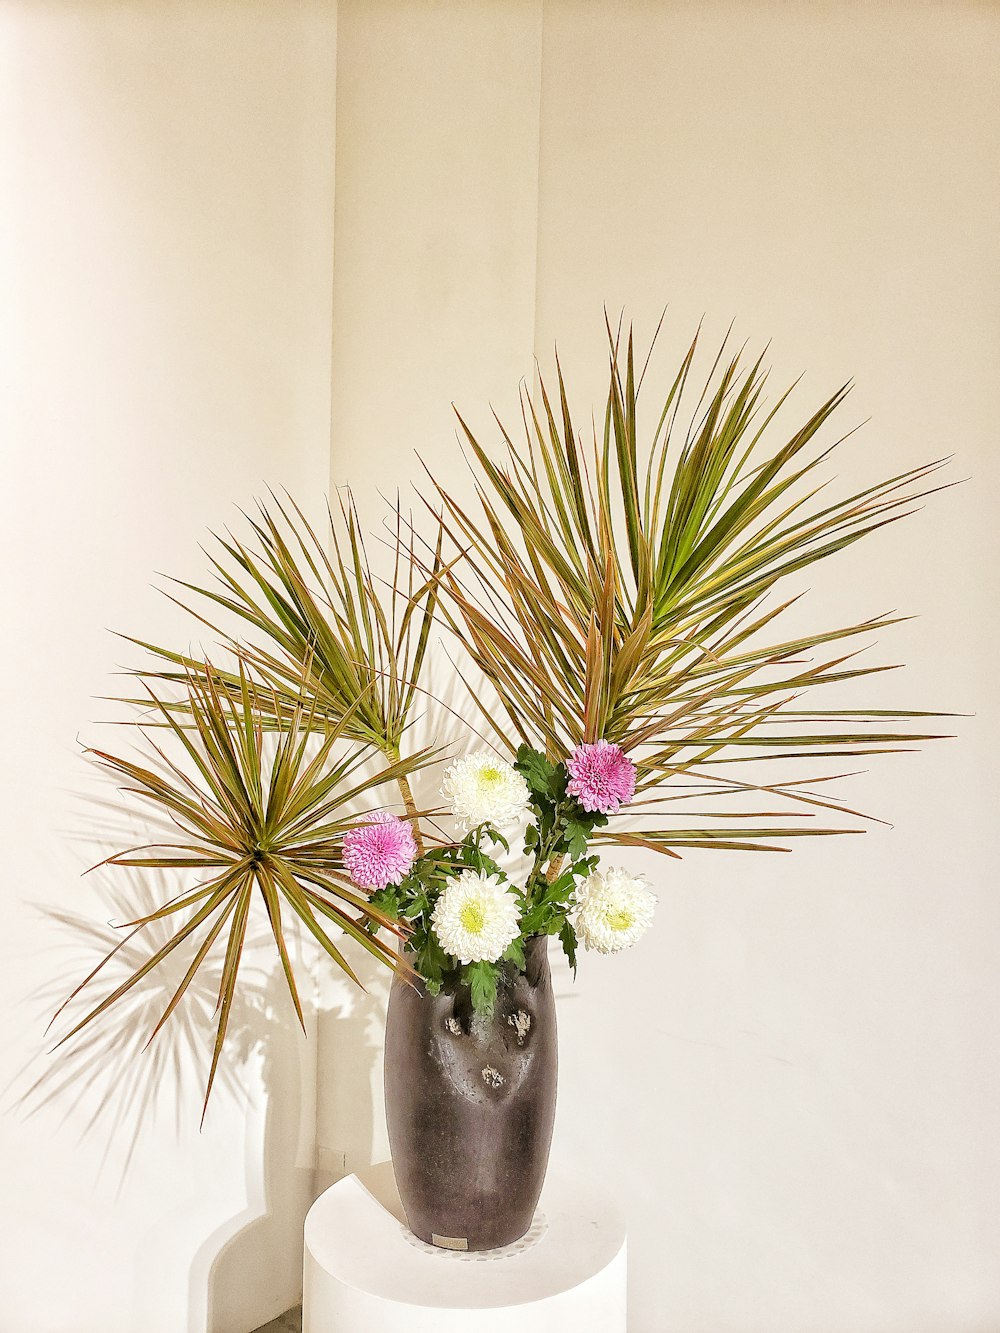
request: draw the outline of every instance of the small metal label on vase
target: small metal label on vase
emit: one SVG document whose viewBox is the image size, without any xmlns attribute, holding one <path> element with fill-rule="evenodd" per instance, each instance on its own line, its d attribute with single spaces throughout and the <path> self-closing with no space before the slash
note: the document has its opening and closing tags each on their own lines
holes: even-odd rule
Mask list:
<svg viewBox="0 0 1000 1333">
<path fill-rule="evenodd" d="M 468 1242 L 467 1238 L 457 1237 L 448 1237 L 442 1236 L 432 1233 L 432 1242 L 435 1246 L 452 1250 L 461 1251 L 468 1251 Z"/>
</svg>

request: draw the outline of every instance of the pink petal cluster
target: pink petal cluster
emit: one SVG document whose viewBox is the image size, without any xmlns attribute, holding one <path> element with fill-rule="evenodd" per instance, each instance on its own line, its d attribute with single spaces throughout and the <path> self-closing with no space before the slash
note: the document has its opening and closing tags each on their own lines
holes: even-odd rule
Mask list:
<svg viewBox="0 0 1000 1333">
<path fill-rule="evenodd" d="M 618 745 L 600 739 L 595 743 L 582 743 L 575 748 L 565 764 L 571 779 L 567 787 L 568 793 L 577 799 L 586 811 L 614 815 L 622 804 L 627 804 L 634 796 L 636 779 L 635 766 Z"/>
<path fill-rule="evenodd" d="M 348 831 L 343 837 L 343 860 L 352 880 L 358 887 L 369 889 L 383 889 L 389 884 L 398 884 L 409 871 L 417 854 L 416 844 L 409 824 L 391 813 L 376 810 L 366 815 L 363 824 Z"/>
</svg>

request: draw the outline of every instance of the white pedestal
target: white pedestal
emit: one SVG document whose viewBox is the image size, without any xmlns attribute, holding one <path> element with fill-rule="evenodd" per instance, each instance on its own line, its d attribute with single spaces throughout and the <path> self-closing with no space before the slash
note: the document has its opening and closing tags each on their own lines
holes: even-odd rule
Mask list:
<svg viewBox="0 0 1000 1333">
<path fill-rule="evenodd" d="M 501 1250 L 470 1254 L 435 1248 L 418 1240 L 406 1227 L 390 1164 L 384 1163 L 336 1183 L 313 1204 L 305 1223 L 303 1333 L 470 1333 L 509 1333 L 515 1326 L 518 1333 L 624 1333 L 626 1326 L 626 1235 L 622 1219 L 604 1195 L 578 1180 L 548 1178 L 532 1228 L 523 1239 Z"/>
</svg>

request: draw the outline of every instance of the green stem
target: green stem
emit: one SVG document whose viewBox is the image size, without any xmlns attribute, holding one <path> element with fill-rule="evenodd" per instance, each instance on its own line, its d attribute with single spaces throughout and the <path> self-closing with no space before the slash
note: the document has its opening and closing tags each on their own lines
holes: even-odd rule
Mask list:
<svg viewBox="0 0 1000 1333">
<path fill-rule="evenodd" d="M 547 869 L 544 875 L 544 884 L 551 885 L 559 875 L 565 859 L 565 854 L 554 855 L 561 838 L 561 809 L 557 806 L 554 814 L 552 828 L 546 841 L 536 847 L 535 862 L 529 881 L 532 885 L 542 880 L 541 867 L 548 863 Z"/>
</svg>

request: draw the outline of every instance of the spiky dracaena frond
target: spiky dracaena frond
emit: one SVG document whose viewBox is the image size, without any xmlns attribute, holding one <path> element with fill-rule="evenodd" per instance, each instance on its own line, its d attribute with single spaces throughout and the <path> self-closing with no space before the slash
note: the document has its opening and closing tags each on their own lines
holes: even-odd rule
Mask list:
<svg viewBox="0 0 1000 1333">
<path fill-rule="evenodd" d="M 426 578 L 418 576 L 418 563 L 412 559 L 407 527 L 397 506 L 394 565 L 391 579 L 381 586 L 369 565 L 353 501 L 348 493 L 337 514 L 329 511 L 329 551 L 294 501 L 260 503 L 257 518 L 247 517 L 256 547 L 229 534 L 215 537 L 217 553 L 208 552 L 216 581 L 214 587 L 173 580 L 195 599 L 195 606 L 180 603 L 224 642 L 237 649 L 252 671 L 286 702 L 297 695 L 303 678 L 317 718 L 344 725 L 346 735 L 397 756 L 413 703 L 438 596 L 437 561 L 432 561 Z M 180 670 L 140 671 L 143 677 L 183 681 L 191 671 L 202 672 L 204 664 L 197 659 L 133 638 L 128 638 Z M 235 676 L 216 670 L 215 681 L 234 689 Z"/>
<path fill-rule="evenodd" d="M 354 504 L 349 492 L 336 513 L 329 509 L 329 550 L 293 500 L 258 504 L 258 518 L 247 517 L 256 544 L 216 535 L 217 553 L 208 552 L 216 579 L 214 587 L 173 580 L 194 598 L 194 606 L 172 597 L 241 659 L 265 688 L 258 697 L 265 725 L 276 725 L 267 708 L 272 696 L 287 711 L 304 691 L 316 725 L 336 724 L 347 738 L 378 748 L 390 761 L 398 761 L 416 697 L 439 593 L 441 532 L 429 562 L 414 559 L 412 530 L 396 505 L 391 578 L 380 581 L 370 568 Z M 133 672 L 145 680 L 184 684 L 190 676 L 206 677 L 205 660 L 124 635 L 167 665 Z M 212 666 L 210 675 L 216 689 L 239 695 L 239 680 L 233 672 Z M 416 807 L 407 775 L 400 772 L 398 784 L 409 816 Z M 171 706 L 177 715 L 187 711 L 186 698 Z M 414 834 L 422 847 L 419 825 L 414 820 Z"/>
<path fill-rule="evenodd" d="M 912 469 L 839 500 L 821 503 L 817 470 L 835 446 L 819 446 L 818 434 L 843 401 L 846 387 L 829 398 L 791 435 L 775 440 L 775 417 L 789 393 L 765 410 L 763 365 L 720 352 L 704 384 L 691 384 L 698 338 L 693 341 L 672 379 L 648 446 L 639 439 L 637 378 L 631 330 L 624 348 L 609 326 L 610 380 L 602 434 L 585 446 L 577 436 L 558 359 L 556 396 L 540 383 L 537 404 L 522 387 L 523 445 L 517 446 L 502 426 L 507 459 L 497 464 L 459 415 L 477 482 L 478 512 L 456 500 L 447 485 L 431 478 L 446 530 L 464 559 L 443 569 L 444 616 L 497 698 L 474 697 L 502 747 L 524 741 L 562 759 L 577 743 L 602 738 L 619 743 L 636 760 L 647 805 L 699 796 L 762 793 L 782 799 L 782 807 L 847 809 L 793 781 L 750 781 L 733 775 L 732 764 L 763 757 L 813 760 L 879 753 L 928 736 L 911 731 L 915 719 L 933 714 L 876 709 L 843 712 L 793 704 L 819 687 L 885 669 L 852 662 L 851 641 L 895 622 L 888 615 L 783 638 L 772 633 L 793 600 L 775 593 L 789 578 L 911 512 L 945 459 Z M 706 825 L 704 807 L 698 825 L 596 835 L 664 850 L 691 845 L 756 849 L 788 836 L 846 831 L 813 825 L 764 824 Z"/>
<path fill-rule="evenodd" d="M 129 925 L 123 942 L 153 922 L 177 922 L 173 935 L 62 1038 L 67 1040 L 119 1000 L 178 948 L 190 953 L 190 966 L 155 1027 L 152 1037 L 169 1018 L 218 940 L 224 944 L 216 1036 L 206 1095 L 206 1107 L 226 1034 L 252 911 L 266 917 L 299 1022 L 304 1019 L 286 938 L 286 917 L 298 922 L 340 968 L 357 982 L 353 969 L 329 931 L 331 924 L 393 970 L 411 972 L 398 953 L 366 926 L 383 927 L 399 936 L 401 928 L 354 888 L 342 865 L 342 835 L 357 819 L 351 808 L 382 785 L 404 779 L 428 760 L 427 751 L 371 769 L 374 747 L 354 740 L 356 702 L 335 721 L 323 721 L 303 682 L 295 698 L 252 682 L 241 664 L 233 687 L 220 685 L 210 665 L 187 676 L 184 714 L 150 693 L 152 728 L 141 727 L 152 752 L 147 764 L 96 749 L 89 752 L 135 794 L 170 820 L 178 831 L 171 842 L 124 849 L 100 863 L 123 867 L 196 873 L 199 882 Z M 100 972 L 111 953 L 74 992 L 74 996 Z"/>
</svg>

